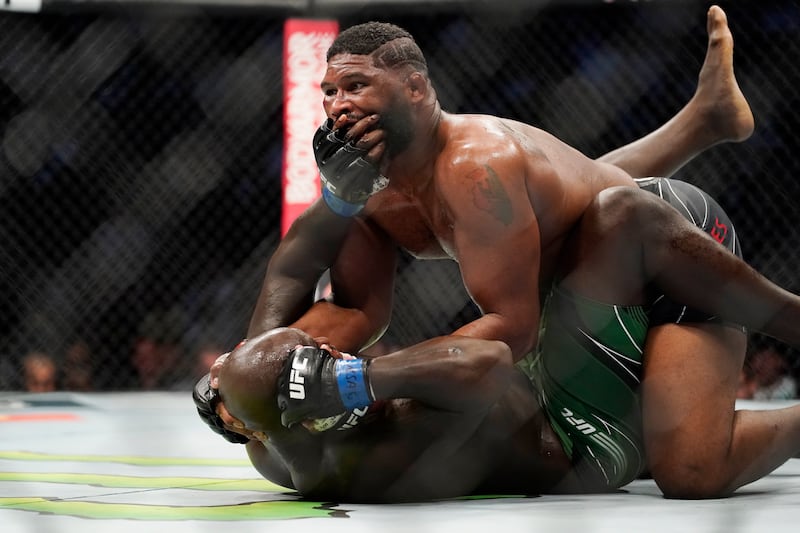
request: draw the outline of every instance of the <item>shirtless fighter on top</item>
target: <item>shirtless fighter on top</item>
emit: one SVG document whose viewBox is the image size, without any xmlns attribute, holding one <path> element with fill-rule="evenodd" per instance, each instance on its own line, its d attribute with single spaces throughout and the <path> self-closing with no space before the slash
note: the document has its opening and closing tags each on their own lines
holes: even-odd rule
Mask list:
<svg viewBox="0 0 800 533">
<path fill-rule="evenodd" d="M 327 208 L 357 219 L 309 232 L 327 214 L 304 216 L 271 262 L 251 332 L 291 322 L 313 335 L 326 335 L 339 347 L 356 351 L 385 326 L 397 244 L 422 257 L 450 256 L 459 262 L 466 287 L 485 314 L 448 336 L 375 360 L 340 361 L 298 330 L 277 330 L 248 340 L 212 369 L 212 385 L 217 385 L 226 405 L 210 403 L 231 428 L 258 439 L 247 444 L 252 461 L 263 475 L 316 498 L 392 501 L 453 496 L 479 491 L 605 490 L 625 485 L 647 466 L 666 495 L 681 497 L 719 497 L 769 472 L 797 451 L 800 435 L 800 407 L 773 413 L 734 413 L 735 387 L 744 352 L 744 333 L 732 321 L 799 345 L 800 299 L 774 286 L 684 218 L 690 217 L 735 252 L 736 238 L 724 213 L 699 191 L 681 186 L 669 195 L 685 214 L 641 189 L 624 169 L 624 149 L 616 165 L 591 160 L 539 129 L 494 117 L 446 114 L 439 108 L 421 53 L 409 35 L 394 26 L 375 25 L 344 31 L 330 49 L 328 71 L 322 84 L 326 110 L 333 120 L 333 144 L 344 130 L 364 152 L 363 159 L 327 166 L 327 155 L 321 158 Z M 297 294 L 308 294 L 305 273 L 327 268 L 336 250 L 309 257 L 307 244 L 337 231 L 348 235 L 332 271 L 337 305 L 322 302 L 300 317 Z M 729 67 L 732 43 L 721 9 L 711 8 L 709 58 Z M 353 191 L 347 173 L 369 171 L 365 161 L 379 164 L 388 181 L 380 191 Z M 539 357 L 526 366 L 529 382 L 510 362 L 523 359 L 537 345 L 541 287 L 550 288 Z M 346 413 L 332 422 L 339 429 L 361 420 L 353 429 L 310 435 L 302 421 Z M 299 250 L 308 263 L 296 279 L 274 283 L 285 270 L 274 268 Z M 723 137 L 694 135 L 671 160 L 678 163 Z M 702 317 L 680 304 L 677 313 L 651 321 L 662 295 L 705 312 Z M 676 188 L 676 182 L 654 182 L 655 187 Z M 710 225 L 696 215 L 711 213 Z M 730 69 L 727 81 L 738 91 Z"/>
</svg>

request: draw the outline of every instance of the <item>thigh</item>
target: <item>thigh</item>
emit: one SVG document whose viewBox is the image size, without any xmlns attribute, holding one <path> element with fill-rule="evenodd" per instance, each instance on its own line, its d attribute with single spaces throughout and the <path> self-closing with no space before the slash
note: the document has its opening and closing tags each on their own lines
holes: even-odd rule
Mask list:
<svg viewBox="0 0 800 533">
<path fill-rule="evenodd" d="M 542 397 L 542 406 L 565 451 L 571 458 L 577 475 L 586 490 L 606 490 L 623 486 L 637 477 L 645 467 L 645 448 L 642 440 L 640 395 L 641 359 L 647 331 L 647 318 L 642 308 L 609 305 L 579 296 L 559 287 L 554 287 L 546 302 L 542 317 L 542 329 L 536 357 L 519 363 L 534 382 Z M 531 363 L 526 369 L 522 363 Z"/>
<path fill-rule="evenodd" d="M 645 289 L 647 282 L 642 259 L 642 245 L 644 238 L 641 231 L 649 223 L 658 223 L 644 218 L 670 207 L 653 194 L 631 187 L 614 187 L 600 192 L 587 207 L 578 223 L 566 239 L 558 262 L 556 276 L 559 285 L 573 293 L 602 302 L 612 302 L 618 305 L 642 305 L 645 301 Z"/>
<path fill-rule="evenodd" d="M 731 442 L 737 385 L 746 350 L 746 335 L 739 329 L 715 323 L 696 323 L 692 324 L 667 324 L 651 328 L 645 345 L 642 387 L 642 406 L 644 439 L 649 465 L 654 477 L 665 472 L 672 476 L 675 469 L 694 469 L 714 462 L 726 454 Z"/>
</svg>

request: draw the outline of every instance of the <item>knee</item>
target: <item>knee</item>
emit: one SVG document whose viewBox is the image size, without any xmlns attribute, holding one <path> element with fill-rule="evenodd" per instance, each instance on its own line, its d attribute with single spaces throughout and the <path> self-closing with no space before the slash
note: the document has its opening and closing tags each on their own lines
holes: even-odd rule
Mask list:
<svg viewBox="0 0 800 533">
<path fill-rule="evenodd" d="M 651 476 L 665 497 L 671 499 L 707 499 L 728 497 L 731 493 L 728 481 L 714 465 L 683 461 L 669 461 L 668 464 L 656 465 L 651 468 Z"/>
<path fill-rule="evenodd" d="M 635 187 L 617 186 L 601 191 L 584 215 L 583 227 L 590 227 L 596 238 L 609 238 L 622 239 L 632 242 L 661 242 L 666 236 L 664 229 L 674 227 L 676 219 L 682 219 L 681 215 L 669 204 L 653 193 Z"/>
<path fill-rule="evenodd" d="M 643 190 L 636 187 L 618 186 L 603 190 L 599 193 L 593 206 L 598 216 L 616 225 L 624 224 L 634 227 L 643 227 L 653 223 L 654 219 L 666 215 L 665 209 L 672 207 L 652 193 Z"/>
</svg>

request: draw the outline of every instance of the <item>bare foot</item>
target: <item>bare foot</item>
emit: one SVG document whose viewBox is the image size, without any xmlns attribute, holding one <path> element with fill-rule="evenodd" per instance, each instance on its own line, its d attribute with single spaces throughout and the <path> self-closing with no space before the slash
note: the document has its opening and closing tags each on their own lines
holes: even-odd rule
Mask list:
<svg viewBox="0 0 800 533">
<path fill-rule="evenodd" d="M 714 137 L 712 143 L 728 141 L 743 141 L 750 137 L 754 128 L 754 119 L 751 109 L 736 80 L 733 65 L 733 36 L 728 26 L 726 13 L 718 6 L 714 5 L 709 9 L 707 19 L 707 29 L 709 37 L 707 53 L 699 75 L 698 88 L 692 100 L 697 112 L 703 116 L 703 122 Z"/>
</svg>

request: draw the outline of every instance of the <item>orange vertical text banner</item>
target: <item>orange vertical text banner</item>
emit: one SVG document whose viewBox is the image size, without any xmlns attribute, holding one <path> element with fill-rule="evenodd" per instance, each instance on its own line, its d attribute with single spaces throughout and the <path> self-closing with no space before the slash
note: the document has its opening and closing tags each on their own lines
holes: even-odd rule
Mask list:
<svg viewBox="0 0 800 533">
<path fill-rule="evenodd" d="M 338 33 L 338 22 L 334 20 L 288 19 L 284 26 L 283 58 L 284 102 L 284 146 L 282 168 L 283 207 L 281 224 L 282 236 L 285 235 L 295 218 L 317 199 L 320 194 L 320 185 L 318 172 L 312 149 L 312 137 L 317 128 L 326 118 L 322 106 L 322 97 L 319 84 L 326 70 L 325 54 Z"/>
</svg>

